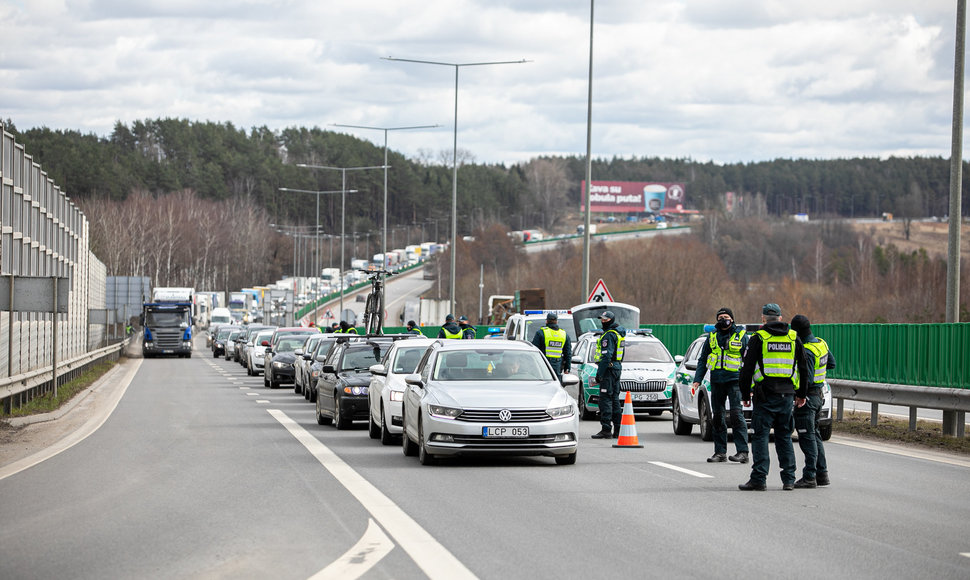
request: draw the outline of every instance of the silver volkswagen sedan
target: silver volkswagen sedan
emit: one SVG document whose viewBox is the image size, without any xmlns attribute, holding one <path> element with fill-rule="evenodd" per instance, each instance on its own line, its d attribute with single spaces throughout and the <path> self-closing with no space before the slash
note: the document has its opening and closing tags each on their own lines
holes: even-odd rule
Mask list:
<svg viewBox="0 0 970 580">
<path fill-rule="evenodd" d="M 576 463 L 579 422 L 576 402 L 559 382 L 544 356 L 529 342 L 480 340 L 439 340 L 428 347 L 414 374 L 405 377 L 406 387 L 403 404 L 403 449 L 406 456 L 418 455 L 421 464 L 432 464 L 437 457 L 467 454 L 531 455 L 551 456 L 561 465 Z M 576 376 L 566 375 L 564 379 L 567 389 L 578 385 Z"/>
</svg>

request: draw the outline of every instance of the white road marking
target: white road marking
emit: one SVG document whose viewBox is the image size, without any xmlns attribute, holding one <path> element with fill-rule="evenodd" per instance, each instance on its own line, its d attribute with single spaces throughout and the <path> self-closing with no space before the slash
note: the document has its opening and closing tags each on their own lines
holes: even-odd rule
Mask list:
<svg viewBox="0 0 970 580">
<path fill-rule="evenodd" d="M 650 461 L 651 464 L 669 469 L 683 473 L 700 478 L 713 478 L 713 476 L 694 471 L 673 465 L 667 463 L 654 461 Z"/>
<path fill-rule="evenodd" d="M 249 392 L 250 393 L 245 393 L 246 396 L 259 396 L 259 393 L 255 393 Z"/>
<path fill-rule="evenodd" d="M 261 400 L 257 399 L 255 402 L 259 404 L 268 404 L 272 401 L 268 400 Z"/>
<path fill-rule="evenodd" d="M 850 439 L 842 437 L 834 437 L 825 444 L 831 443 L 850 446 L 868 450 L 888 453 L 913 458 L 922 459 L 957 466 L 966 467 L 970 467 L 970 460 L 963 459 L 950 455 L 926 450 L 926 451 L 894 445 L 886 443 L 864 442 L 860 440 Z"/>
<path fill-rule="evenodd" d="M 423 572 L 432 580 L 469 579 L 477 578 L 459 560 L 371 483 L 362 477 L 321 442 L 280 410 L 268 409 L 269 413 L 281 423 L 362 505 L 408 554 Z"/>
<path fill-rule="evenodd" d="M 965 557 L 970 558 L 970 552 L 962 552 L 964 553 L 960 553 L 960 555 Z"/>
<path fill-rule="evenodd" d="M 394 544 L 375 522 L 369 518 L 367 528 L 361 539 L 342 556 L 318 573 L 310 577 L 310 580 L 355 580 L 367 572 L 394 548 Z"/>
<path fill-rule="evenodd" d="M 247 390 L 251 388 L 252 387 L 246 386 L 240 386 L 239 389 L 242 390 Z"/>
</svg>

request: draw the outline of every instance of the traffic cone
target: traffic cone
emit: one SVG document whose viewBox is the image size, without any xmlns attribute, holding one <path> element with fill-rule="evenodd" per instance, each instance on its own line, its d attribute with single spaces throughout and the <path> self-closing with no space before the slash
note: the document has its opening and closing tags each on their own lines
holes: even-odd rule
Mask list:
<svg viewBox="0 0 970 580">
<path fill-rule="evenodd" d="M 639 444 L 637 435 L 633 410 L 631 393 L 627 390 L 625 399 L 621 421 L 621 425 L 617 443 L 613 444 L 614 448 L 622 447 L 633 448 L 644 448 Z"/>
</svg>

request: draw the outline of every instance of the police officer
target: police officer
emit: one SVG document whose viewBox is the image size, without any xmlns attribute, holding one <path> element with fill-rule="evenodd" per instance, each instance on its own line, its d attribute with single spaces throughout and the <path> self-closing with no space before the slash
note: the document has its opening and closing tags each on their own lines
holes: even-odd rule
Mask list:
<svg viewBox="0 0 970 580">
<path fill-rule="evenodd" d="M 694 393 L 698 390 L 707 371 L 710 370 L 711 396 L 713 424 L 714 454 L 706 461 L 711 462 L 723 462 L 729 459 L 733 462 L 748 463 L 749 451 L 747 436 L 747 424 L 744 418 L 738 381 L 743 353 L 749 340 L 745 329 L 735 324 L 732 309 L 723 307 L 716 314 L 715 331 L 711 332 L 700 353 L 692 387 Z M 729 401 L 736 454 L 727 458 L 727 427 L 725 419 L 725 400 Z"/>
<path fill-rule="evenodd" d="M 416 335 L 423 336 L 423 334 L 420 329 L 417 325 L 415 321 L 409 320 L 406 327 L 408 334 L 412 334 Z"/>
<path fill-rule="evenodd" d="M 554 312 L 548 312 L 546 316 L 546 324 L 537 330 L 532 340 L 532 344 L 542 351 L 553 368 L 561 383 L 563 373 L 568 373 L 570 369 L 571 349 L 571 342 L 567 333 L 558 326 L 558 315 Z"/>
<path fill-rule="evenodd" d="M 346 321 L 341 321 L 339 329 L 334 332 L 338 333 L 359 334 L 356 328 L 352 326 Z"/>
<path fill-rule="evenodd" d="M 601 388 L 598 403 L 602 430 L 591 437 L 595 439 L 605 439 L 618 437 L 622 419 L 622 411 L 619 397 L 621 368 L 626 330 L 616 323 L 614 313 L 607 309 L 600 316 L 604 332 L 598 337 L 596 349 L 597 371 L 593 382 Z"/>
<path fill-rule="evenodd" d="M 798 437 L 798 443 L 805 457 L 805 463 L 802 477 L 794 483 L 795 488 L 812 488 L 829 485 L 829 478 L 823 444 L 818 424 L 818 418 L 823 402 L 822 390 L 827 371 L 835 368 L 836 362 L 826 342 L 812 335 L 810 320 L 802 315 L 797 315 L 791 319 L 791 329 L 796 331 L 804 346 L 807 365 L 811 373 L 809 383 L 807 401 L 805 405 L 794 410 L 794 422 Z"/>
<path fill-rule="evenodd" d="M 781 310 L 777 304 L 769 303 L 762 307 L 763 326 L 750 337 L 738 380 L 742 398 L 746 403 L 752 399 L 752 381 L 754 385 L 754 406 L 752 416 L 754 431 L 752 442 L 753 465 L 749 481 L 738 486 L 741 491 L 764 491 L 770 464 L 768 447 L 769 433 L 774 428 L 775 444 L 784 490 L 793 490 L 795 479 L 795 458 L 790 434 L 793 428 L 793 407 L 805 405 L 809 377 L 802 343 L 794 330 L 781 320 Z"/>
<path fill-rule="evenodd" d="M 458 318 L 458 324 L 462 334 L 461 337 L 463 339 L 476 339 L 476 330 L 474 326 L 470 325 L 467 317 L 463 315 Z"/>
<path fill-rule="evenodd" d="M 447 314 L 445 323 L 441 328 L 437 337 L 437 338 L 454 339 L 461 339 L 463 334 L 463 333 L 459 326 L 455 321 L 455 318 L 453 314 Z"/>
</svg>

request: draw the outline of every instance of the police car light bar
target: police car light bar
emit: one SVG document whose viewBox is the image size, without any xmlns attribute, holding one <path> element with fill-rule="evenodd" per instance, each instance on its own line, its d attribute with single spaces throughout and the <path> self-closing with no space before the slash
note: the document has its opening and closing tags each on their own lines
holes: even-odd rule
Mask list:
<svg viewBox="0 0 970 580">
<path fill-rule="evenodd" d="M 534 315 L 552 313 L 556 313 L 557 315 L 562 314 L 571 314 L 571 310 L 525 310 L 522 314 L 529 315 Z"/>
</svg>

